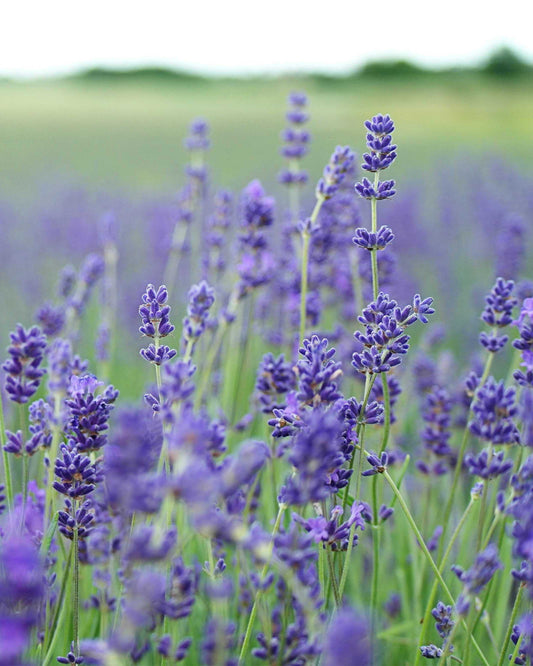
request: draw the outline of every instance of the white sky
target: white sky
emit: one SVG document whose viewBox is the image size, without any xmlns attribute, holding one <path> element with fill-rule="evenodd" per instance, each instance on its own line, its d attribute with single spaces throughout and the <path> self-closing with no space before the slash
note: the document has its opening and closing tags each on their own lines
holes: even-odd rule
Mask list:
<svg viewBox="0 0 533 666">
<path fill-rule="evenodd" d="M 529 60 L 533 60 L 533 41 L 531 34 L 532 0 L 518 0 L 508 3 L 472 0 L 242 0 L 0 0 L 0 75 L 29 77 L 64 73 L 96 65 L 123 67 L 142 65 L 163 65 L 209 73 L 233 74 L 307 70 L 339 72 L 348 71 L 369 60 L 400 57 L 431 66 L 478 63 L 493 49 L 503 44 L 513 47 Z"/>
</svg>

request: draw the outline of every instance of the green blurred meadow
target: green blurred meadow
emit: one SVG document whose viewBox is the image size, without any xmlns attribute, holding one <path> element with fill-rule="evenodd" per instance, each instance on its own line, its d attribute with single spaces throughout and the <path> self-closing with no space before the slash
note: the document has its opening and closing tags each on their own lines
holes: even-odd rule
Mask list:
<svg viewBox="0 0 533 666">
<path fill-rule="evenodd" d="M 276 184 L 276 174 L 284 162 L 279 153 L 287 96 L 291 90 L 306 90 L 310 100 L 312 144 L 305 165 L 315 183 L 336 144 L 349 144 L 360 155 L 364 149 L 364 120 L 379 112 L 388 113 L 395 119 L 399 157 L 391 174 L 399 183 L 418 181 L 425 190 L 434 187 L 439 167 L 486 155 L 502 157 L 525 172 L 530 172 L 533 143 L 533 78 L 508 79 L 460 73 L 416 78 L 383 80 L 360 78 L 340 80 L 315 77 L 291 77 L 256 80 L 172 80 L 123 76 L 87 77 L 24 83 L 8 82 L 0 83 L 0 122 L 3 132 L 0 154 L 0 200 L 7 201 L 15 212 L 39 209 L 41 197 L 69 187 L 122 194 L 129 199 L 174 192 L 186 181 L 183 170 L 188 158 L 182 142 L 192 118 L 203 116 L 210 122 L 212 146 L 208 158 L 212 184 L 238 191 L 254 178 L 259 178 L 269 191 L 278 191 L 282 208 L 285 195 Z M 128 352 L 117 362 L 111 377 L 130 398 L 140 394 L 144 380 L 142 359 Z M 11 316 L 2 323 L 5 340 L 14 318 L 28 323 L 34 310 L 22 301 L 9 309 Z M 50 257 L 46 293 L 53 291 L 58 268 L 52 251 Z M 254 369 L 262 349 L 251 355 L 247 390 L 253 387 Z M 434 294 L 438 276 L 423 274 L 427 291 Z M 90 358 L 93 353 L 93 335 L 82 341 L 82 351 Z M 467 277 L 480 269 L 474 263 L 457 268 Z M 88 313 L 96 331 L 99 306 L 95 303 Z M 8 303 L 10 286 L 4 281 L 0 299 Z M 470 293 L 456 294 L 468 310 Z M 156 279 L 146 274 L 144 282 Z M 431 214 L 426 221 L 431 229 Z"/>
<path fill-rule="evenodd" d="M 35 186 L 58 178 L 100 189 L 118 187 L 126 191 L 167 190 L 180 182 L 186 157 L 182 142 L 191 118 L 202 115 L 210 121 L 213 145 L 209 159 L 214 181 L 221 186 L 240 187 L 254 176 L 271 183 L 280 164 L 279 135 L 284 123 L 285 98 L 292 89 L 305 89 L 310 96 L 312 148 L 307 167 L 317 177 L 335 145 L 348 143 L 360 153 L 363 148 L 362 121 L 377 112 L 390 112 L 397 124 L 396 139 L 401 150 L 395 177 L 460 154 L 503 154 L 528 170 L 533 142 L 533 82 L 526 78 L 511 81 L 461 75 L 385 82 L 357 79 L 344 81 L 290 78 L 285 79 L 172 82 L 117 80 L 88 82 L 80 79 L 31 83 L 5 83 L 0 86 L 0 121 L 3 131 L 0 159 L 0 195 L 15 198 L 20 202 L 33 196 Z"/>
</svg>

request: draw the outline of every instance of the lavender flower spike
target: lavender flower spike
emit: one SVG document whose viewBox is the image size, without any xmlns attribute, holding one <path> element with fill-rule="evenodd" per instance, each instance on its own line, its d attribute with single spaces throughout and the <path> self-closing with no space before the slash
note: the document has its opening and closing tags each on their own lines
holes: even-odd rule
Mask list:
<svg viewBox="0 0 533 666">
<path fill-rule="evenodd" d="M 15 332 L 10 333 L 11 343 L 8 350 L 10 357 L 2 366 L 7 375 L 5 387 L 7 393 L 12 401 L 22 404 L 26 403 L 35 393 L 39 387 L 40 381 L 45 372 L 40 366 L 43 359 L 46 346 L 46 338 L 37 326 L 26 330 L 18 323 Z"/>
<path fill-rule="evenodd" d="M 319 181 L 316 188 L 316 195 L 317 199 L 328 199 L 332 198 L 339 188 L 346 175 L 352 168 L 355 159 L 355 155 L 349 146 L 337 146 L 334 151 L 328 163 L 324 169 L 322 178 Z"/>
<path fill-rule="evenodd" d="M 189 292 L 189 302 L 187 310 L 187 315 L 183 321 L 183 342 L 187 349 L 189 349 L 189 353 L 185 352 L 187 361 L 193 346 L 205 330 L 210 310 L 215 300 L 215 293 L 213 288 L 209 286 L 207 282 L 204 280 L 197 285 L 193 285 Z"/>
</svg>

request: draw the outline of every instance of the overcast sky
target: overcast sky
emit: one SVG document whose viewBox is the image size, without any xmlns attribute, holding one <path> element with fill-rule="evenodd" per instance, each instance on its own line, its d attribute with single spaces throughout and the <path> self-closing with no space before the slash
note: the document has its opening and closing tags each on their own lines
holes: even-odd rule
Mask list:
<svg viewBox="0 0 533 666">
<path fill-rule="evenodd" d="M 310 70 L 345 72 L 371 59 L 406 58 L 432 66 L 477 63 L 496 47 L 507 44 L 533 62 L 533 42 L 531 38 L 532 0 L 517 0 L 511 3 L 493 3 L 495 10 L 479 0 L 448 0 L 441 2 L 426 0 L 364 0 L 141 0 L 2 0 L 0 12 L 0 75 L 27 77 L 60 74 L 95 65 L 122 67 L 145 65 L 162 65 L 210 73 L 231 74 Z"/>
</svg>

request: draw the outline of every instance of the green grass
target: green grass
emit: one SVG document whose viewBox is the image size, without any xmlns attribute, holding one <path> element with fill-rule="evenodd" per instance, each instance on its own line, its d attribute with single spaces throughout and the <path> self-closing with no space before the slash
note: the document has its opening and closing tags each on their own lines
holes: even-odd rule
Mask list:
<svg viewBox="0 0 533 666">
<path fill-rule="evenodd" d="M 31 197 L 35 183 L 61 179 L 107 189 L 119 186 L 127 191 L 172 188 L 181 182 L 185 153 L 181 143 L 191 119 L 201 114 L 211 122 L 213 145 L 210 158 L 215 183 L 237 188 L 256 176 L 270 183 L 281 162 L 279 133 L 284 124 L 285 98 L 291 89 L 305 87 L 311 98 L 313 145 L 307 168 L 317 177 L 335 144 L 348 143 L 362 152 L 362 121 L 376 112 L 390 112 L 398 126 L 395 138 L 401 147 L 401 164 L 395 175 L 455 153 L 506 153 L 526 168 L 533 143 L 533 87 L 525 83 L 501 84 L 471 77 L 438 81 L 379 84 L 360 81 L 341 85 L 297 80 L 237 81 L 167 85 L 162 84 L 53 82 L 29 84 L 5 84 L 0 87 L 0 110 L 4 129 L 0 165 L 2 192 L 21 197 Z"/>
</svg>

